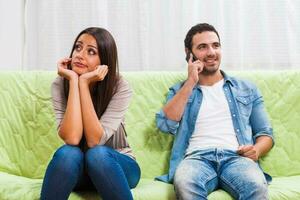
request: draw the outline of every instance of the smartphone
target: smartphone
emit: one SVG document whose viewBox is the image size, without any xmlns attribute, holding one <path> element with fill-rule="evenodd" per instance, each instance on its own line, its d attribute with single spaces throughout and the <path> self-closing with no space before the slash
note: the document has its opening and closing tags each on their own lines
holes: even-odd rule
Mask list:
<svg viewBox="0 0 300 200">
<path fill-rule="evenodd" d="M 191 51 L 189 50 L 188 49 L 186 56 L 186 61 L 188 62 L 190 58 Z M 197 60 L 199 59 L 197 58 L 196 57 L 192 52 L 193 57 L 192 62 L 196 61 Z"/>
</svg>

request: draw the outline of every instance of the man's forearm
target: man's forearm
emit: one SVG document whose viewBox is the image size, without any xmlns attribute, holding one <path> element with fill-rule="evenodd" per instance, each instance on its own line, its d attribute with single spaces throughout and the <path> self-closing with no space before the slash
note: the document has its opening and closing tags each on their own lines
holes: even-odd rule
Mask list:
<svg viewBox="0 0 300 200">
<path fill-rule="evenodd" d="M 271 137 L 263 135 L 261 136 L 260 136 L 256 139 L 255 146 L 259 152 L 259 157 L 263 156 L 269 152 L 273 145 L 273 141 Z"/>
<path fill-rule="evenodd" d="M 188 80 L 187 80 L 179 91 L 173 98 L 173 99 L 168 102 L 164 107 L 163 110 L 167 118 L 176 121 L 180 121 L 180 120 L 182 116 L 187 102 L 190 95 L 191 95 L 194 85 L 194 83 Z"/>
</svg>

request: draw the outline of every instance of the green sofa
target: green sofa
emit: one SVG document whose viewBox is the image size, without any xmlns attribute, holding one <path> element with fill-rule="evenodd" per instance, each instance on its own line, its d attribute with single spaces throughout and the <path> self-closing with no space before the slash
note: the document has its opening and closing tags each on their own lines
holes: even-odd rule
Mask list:
<svg viewBox="0 0 300 200">
<path fill-rule="evenodd" d="M 51 103 L 50 90 L 51 81 L 56 77 L 56 72 L 38 71 L 7 72 L 3 71 L 0 74 L 0 200 L 33 200 L 39 198 L 42 181 L 46 167 L 54 152 L 62 143 L 56 133 L 56 125 Z M 155 176 L 161 175 L 167 172 L 170 153 L 173 137 L 168 134 L 161 133 L 155 126 L 155 114 L 162 106 L 170 86 L 186 77 L 185 72 L 127 72 L 122 74 L 129 82 L 134 92 L 132 100 L 126 118 L 126 126 L 129 140 L 142 171 L 142 177 L 137 187 L 132 190 L 135 200 L 158 200 L 175 199 L 173 185 L 153 180 Z M 264 170 L 273 176 L 273 181 L 269 186 L 270 200 L 300 200 L 300 71 L 261 71 L 249 72 L 229 72 L 229 74 L 249 79 L 256 83 L 264 95 L 265 104 L 273 125 L 276 144 L 270 153 L 260 160 Z M 96 192 L 73 192 L 69 199 L 100 199 Z M 232 199 L 225 191 L 219 190 L 209 195 L 209 200 L 225 199 Z"/>
</svg>

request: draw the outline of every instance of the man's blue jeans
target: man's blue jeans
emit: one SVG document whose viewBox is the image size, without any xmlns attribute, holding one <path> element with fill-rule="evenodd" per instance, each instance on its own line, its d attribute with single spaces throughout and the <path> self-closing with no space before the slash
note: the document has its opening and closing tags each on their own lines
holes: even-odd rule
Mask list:
<svg viewBox="0 0 300 200">
<path fill-rule="evenodd" d="M 140 178 L 140 169 L 136 161 L 128 156 L 122 154 L 107 146 L 96 146 L 89 149 L 85 154 L 78 146 L 64 145 L 55 152 L 55 153 L 47 168 L 43 183 L 41 194 L 41 200 L 67 200 L 72 190 L 91 189 L 96 189 L 104 200 L 129 200 L 133 199 L 130 189 L 136 186 Z"/>
<path fill-rule="evenodd" d="M 186 156 L 184 159 L 179 165 L 176 171 L 174 179 L 174 184 L 177 198 L 181 200 L 202 200 L 207 199 L 207 197 L 210 193 L 219 188 L 224 189 L 236 199 L 243 200 L 263 200 L 268 199 L 268 189 L 267 182 L 262 171 L 254 161 L 248 158 L 240 156 L 234 151 L 215 148 L 204 150 L 200 150 Z"/>
</svg>

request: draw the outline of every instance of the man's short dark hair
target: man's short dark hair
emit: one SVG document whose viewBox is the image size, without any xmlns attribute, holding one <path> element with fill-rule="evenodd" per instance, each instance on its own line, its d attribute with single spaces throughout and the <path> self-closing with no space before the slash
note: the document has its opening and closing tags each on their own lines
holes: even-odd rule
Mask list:
<svg viewBox="0 0 300 200">
<path fill-rule="evenodd" d="M 206 23 L 201 23 L 192 27 L 188 32 L 184 41 L 185 47 L 186 48 L 190 50 L 191 50 L 192 46 L 192 40 L 194 35 L 198 33 L 201 33 L 206 31 L 215 32 L 218 37 L 220 43 L 220 38 L 218 33 L 216 29 L 211 25 Z"/>
</svg>

